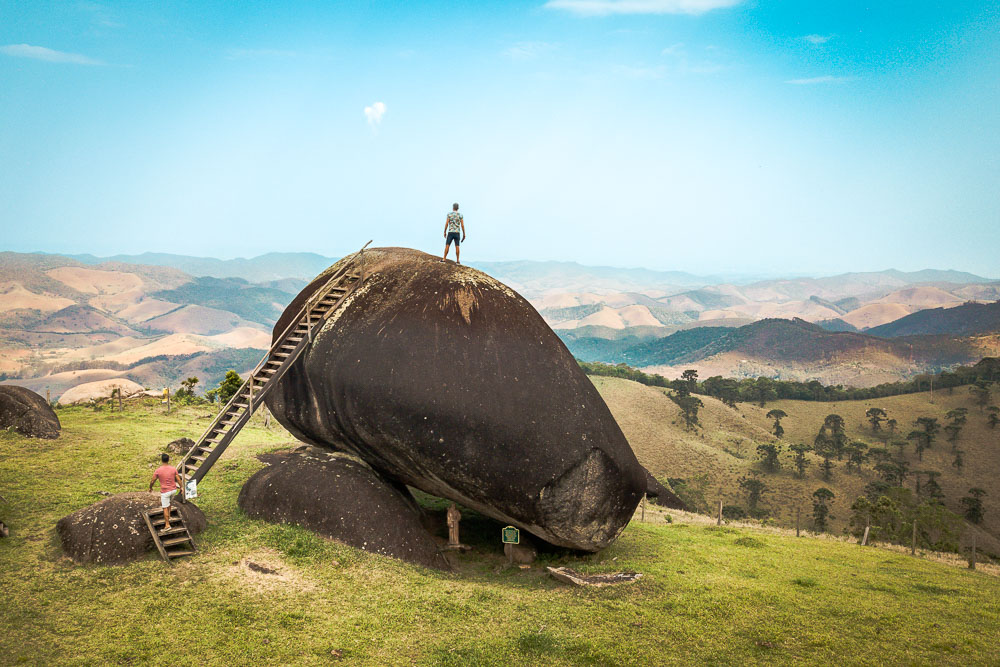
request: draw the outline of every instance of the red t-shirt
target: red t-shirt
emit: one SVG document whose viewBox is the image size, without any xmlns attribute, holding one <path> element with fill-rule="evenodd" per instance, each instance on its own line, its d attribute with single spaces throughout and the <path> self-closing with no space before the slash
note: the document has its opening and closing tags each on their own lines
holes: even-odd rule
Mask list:
<svg viewBox="0 0 1000 667">
<path fill-rule="evenodd" d="M 154 477 L 159 480 L 161 493 L 163 493 L 176 490 L 177 486 L 175 481 L 176 469 L 170 465 L 164 464 L 155 470 Z"/>
</svg>

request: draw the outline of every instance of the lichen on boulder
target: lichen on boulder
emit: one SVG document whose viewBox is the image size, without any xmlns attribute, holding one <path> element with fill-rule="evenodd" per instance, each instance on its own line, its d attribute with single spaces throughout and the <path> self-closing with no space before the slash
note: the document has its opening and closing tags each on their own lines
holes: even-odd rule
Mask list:
<svg viewBox="0 0 1000 667">
<path fill-rule="evenodd" d="M 12 429 L 26 436 L 47 439 L 59 438 L 61 427 L 57 414 L 43 397 L 27 388 L 14 385 L 0 385 L 0 429 Z"/>
<path fill-rule="evenodd" d="M 140 559 L 155 546 L 142 513 L 160 506 L 159 493 L 129 492 L 111 496 L 62 518 L 57 523 L 57 530 L 64 551 L 77 563 L 112 564 L 121 564 Z M 201 510 L 190 502 L 182 503 L 175 497 L 171 504 L 172 517 L 182 516 L 189 531 L 193 534 L 203 531 L 207 524 L 205 516 Z"/>
</svg>

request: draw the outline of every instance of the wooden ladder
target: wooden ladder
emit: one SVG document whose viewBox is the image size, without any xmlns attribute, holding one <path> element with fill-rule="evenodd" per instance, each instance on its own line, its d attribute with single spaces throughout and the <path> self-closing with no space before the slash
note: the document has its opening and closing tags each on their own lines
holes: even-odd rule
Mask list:
<svg viewBox="0 0 1000 667">
<path fill-rule="evenodd" d="M 143 516 L 153 538 L 154 543 L 161 556 L 169 564 L 173 559 L 193 554 L 196 549 L 193 539 L 179 511 L 175 507 L 175 514 L 172 518 L 171 527 L 165 531 L 160 529 L 165 523 L 164 512 L 161 507 L 143 512 Z"/>
<path fill-rule="evenodd" d="M 314 331 L 334 312 L 343 305 L 345 301 L 365 279 L 364 251 L 371 242 L 369 241 L 311 297 L 306 302 L 297 315 L 281 334 L 230 401 L 224 406 L 204 433 L 183 458 L 177 468 L 183 482 L 181 493 L 186 495 L 188 479 L 200 482 L 281 378 L 311 343 Z"/>
</svg>

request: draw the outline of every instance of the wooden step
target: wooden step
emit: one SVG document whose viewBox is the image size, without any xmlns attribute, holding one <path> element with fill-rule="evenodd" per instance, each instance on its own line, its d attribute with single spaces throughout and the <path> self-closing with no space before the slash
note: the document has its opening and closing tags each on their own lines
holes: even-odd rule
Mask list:
<svg viewBox="0 0 1000 667">
<path fill-rule="evenodd" d="M 187 527 L 180 525 L 176 526 L 172 526 L 170 529 L 158 531 L 158 535 L 165 536 L 180 533 L 187 533 Z M 162 524 L 162 521 L 159 522 Z"/>
<path fill-rule="evenodd" d="M 165 548 L 168 547 L 190 542 L 190 538 L 186 535 L 185 536 L 161 540 L 161 543 Z M 186 528 L 181 528 L 185 533 L 187 532 Z M 163 535 L 162 531 L 159 535 Z M 173 529 L 170 531 L 173 532 Z"/>
<path fill-rule="evenodd" d="M 165 552 L 170 559 L 191 555 L 195 553 L 193 550 L 183 550 L 181 551 L 167 551 Z"/>
</svg>

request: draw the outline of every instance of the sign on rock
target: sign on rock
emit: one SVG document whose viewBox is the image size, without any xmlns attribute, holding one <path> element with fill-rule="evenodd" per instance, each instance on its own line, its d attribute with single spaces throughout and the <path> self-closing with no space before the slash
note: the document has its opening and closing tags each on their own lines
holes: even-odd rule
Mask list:
<svg viewBox="0 0 1000 667">
<path fill-rule="evenodd" d="M 502 529 L 502 542 L 505 544 L 509 543 L 512 544 L 519 544 L 519 529 L 513 526 L 507 526 Z"/>
</svg>

